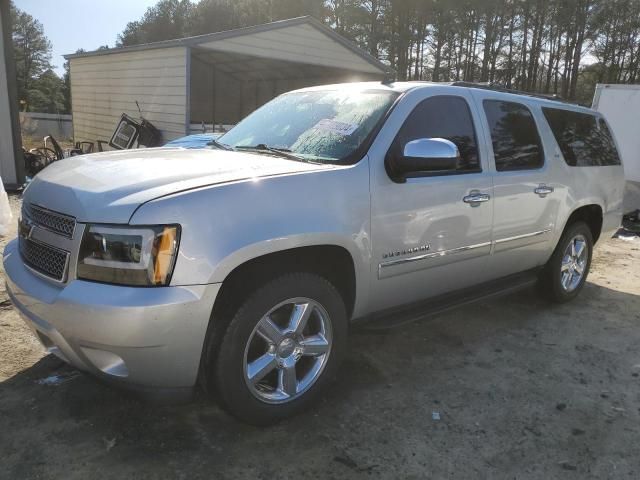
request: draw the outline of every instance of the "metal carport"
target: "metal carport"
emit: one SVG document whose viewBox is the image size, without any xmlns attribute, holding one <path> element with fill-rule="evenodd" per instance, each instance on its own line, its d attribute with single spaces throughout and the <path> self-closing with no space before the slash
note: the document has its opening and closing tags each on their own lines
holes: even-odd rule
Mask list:
<svg viewBox="0 0 640 480">
<path fill-rule="evenodd" d="M 122 112 L 138 117 L 136 101 L 140 104 L 144 116 L 160 129 L 167 140 L 186 134 L 203 123 L 209 125 L 231 125 L 256 108 L 282 92 L 306 86 L 347 81 L 380 80 L 391 73 L 389 68 L 312 17 L 301 17 L 247 28 L 129 47 L 76 54 L 66 56 L 70 61 L 72 101 L 75 141 L 108 140 Z"/>
</svg>

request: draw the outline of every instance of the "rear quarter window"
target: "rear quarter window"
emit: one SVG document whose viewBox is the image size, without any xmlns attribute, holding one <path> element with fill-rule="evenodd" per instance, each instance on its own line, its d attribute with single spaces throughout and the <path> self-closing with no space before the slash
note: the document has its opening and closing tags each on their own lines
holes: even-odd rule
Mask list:
<svg viewBox="0 0 640 480">
<path fill-rule="evenodd" d="M 605 122 L 594 115 L 585 113 L 553 108 L 543 107 L 543 112 L 563 155 L 565 161 L 568 165 L 577 167 L 590 166 L 601 166 L 620 165 L 620 159 L 611 134 Z"/>
</svg>

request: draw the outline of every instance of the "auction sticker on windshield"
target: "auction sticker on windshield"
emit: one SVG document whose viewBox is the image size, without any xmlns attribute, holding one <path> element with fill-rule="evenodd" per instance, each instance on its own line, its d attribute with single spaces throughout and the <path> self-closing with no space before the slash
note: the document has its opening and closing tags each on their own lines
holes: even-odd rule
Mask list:
<svg viewBox="0 0 640 480">
<path fill-rule="evenodd" d="M 313 128 L 315 129 L 333 132 L 345 136 L 351 135 L 356 129 L 358 125 L 355 125 L 330 119 L 321 119 Z"/>
</svg>

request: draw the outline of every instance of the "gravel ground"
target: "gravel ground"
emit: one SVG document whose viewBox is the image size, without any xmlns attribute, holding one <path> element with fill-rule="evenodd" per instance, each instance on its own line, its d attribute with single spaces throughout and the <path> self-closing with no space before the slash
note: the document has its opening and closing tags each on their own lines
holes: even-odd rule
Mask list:
<svg viewBox="0 0 640 480">
<path fill-rule="evenodd" d="M 578 300 L 568 305 L 550 305 L 530 291 L 465 307 L 420 323 L 382 333 L 357 333 L 352 336 L 350 353 L 337 382 L 317 408 L 271 428 L 259 429 L 238 423 L 204 398 L 181 406 L 158 406 L 144 403 L 76 372 L 43 352 L 10 305 L 3 287 L 0 296 L 0 478 L 142 478 L 448 478 L 598 478 L 640 478 L 640 240 L 611 239 L 598 244 L 589 281 Z M 67 375 L 68 381 L 55 387 L 37 382 L 53 374 Z M 20 199 L 10 198 L 17 213 Z"/>
</svg>

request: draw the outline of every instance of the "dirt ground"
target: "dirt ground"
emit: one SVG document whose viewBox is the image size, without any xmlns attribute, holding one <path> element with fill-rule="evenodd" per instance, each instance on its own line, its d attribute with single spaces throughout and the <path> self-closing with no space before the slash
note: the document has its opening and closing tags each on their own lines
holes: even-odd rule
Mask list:
<svg viewBox="0 0 640 480">
<path fill-rule="evenodd" d="M 565 306 L 549 305 L 531 291 L 465 307 L 420 323 L 382 333 L 356 332 L 351 339 L 351 349 L 337 382 L 317 408 L 272 428 L 258 429 L 238 423 L 204 398 L 181 406 L 158 406 L 144 403 L 82 374 L 54 387 L 36 382 L 55 373 L 73 374 L 73 370 L 51 356 L 43 357 L 41 348 L 12 309 L 2 286 L 0 310 L 0 477 L 16 479 L 157 478 L 468 478 L 561 478 L 640 478 L 640 240 L 611 239 L 598 244 L 589 281 L 578 300 Z M 10 199 L 17 213 L 19 199 Z"/>
</svg>

